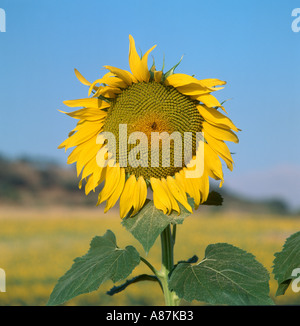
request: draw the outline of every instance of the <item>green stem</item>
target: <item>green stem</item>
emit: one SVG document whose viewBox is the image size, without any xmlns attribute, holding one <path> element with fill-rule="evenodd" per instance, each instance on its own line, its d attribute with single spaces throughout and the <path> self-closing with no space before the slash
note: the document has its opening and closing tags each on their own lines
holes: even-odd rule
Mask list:
<svg viewBox="0 0 300 326">
<path fill-rule="evenodd" d="M 162 268 L 160 272 L 159 270 L 158 276 L 161 282 L 164 294 L 166 306 L 175 306 L 179 304 L 179 300 L 175 293 L 169 290 L 168 283 L 169 274 L 172 270 L 174 266 L 174 253 L 175 233 L 171 234 L 171 229 L 169 224 L 161 234 L 162 261 Z"/>
<path fill-rule="evenodd" d="M 151 263 L 146 260 L 146 259 L 141 256 L 140 257 L 141 261 L 145 263 L 154 274 L 155 275 L 157 275 L 158 272 L 157 271 L 152 265 Z"/>
<path fill-rule="evenodd" d="M 170 225 L 168 225 L 161 234 L 162 257 L 162 262 L 163 266 L 165 266 L 168 271 L 171 271 L 174 265 L 173 260 L 173 248 L 174 250 L 173 242 L 173 238 L 171 234 L 171 230 Z"/>
<path fill-rule="evenodd" d="M 173 246 L 173 250 L 174 248 L 176 236 L 176 230 L 177 224 L 174 224 L 172 230 L 172 234 Z"/>
</svg>

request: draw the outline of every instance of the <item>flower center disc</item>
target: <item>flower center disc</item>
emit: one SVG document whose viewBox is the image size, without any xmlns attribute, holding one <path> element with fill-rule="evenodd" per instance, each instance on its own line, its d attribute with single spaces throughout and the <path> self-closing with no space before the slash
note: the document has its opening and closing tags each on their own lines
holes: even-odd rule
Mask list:
<svg viewBox="0 0 300 326">
<path fill-rule="evenodd" d="M 126 173 L 133 174 L 137 177 L 142 176 L 146 179 L 150 179 L 150 177 L 161 178 L 173 175 L 184 167 L 184 139 L 187 132 L 193 133 L 190 139 L 193 156 L 196 151 L 196 132 L 202 132 L 202 119 L 194 101 L 179 92 L 173 86 L 165 86 L 156 82 L 142 82 L 133 84 L 117 96 L 111 103 L 103 128 L 103 132 L 110 132 L 114 134 L 116 141 L 116 161 L 119 163 L 123 152 L 119 153 L 119 124 L 127 125 L 127 162 L 129 162 L 125 168 Z M 153 140 L 153 135 L 159 135 L 167 132 L 170 136 L 170 153 L 169 158 L 166 162 L 161 139 L 159 142 L 159 159 L 154 164 L 154 158 L 151 159 L 151 136 Z M 182 151 L 174 142 L 172 135 L 175 131 L 177 136 L 181 135 L 181 141 Z M 143 140 L 133 142 L 132 135 L 136 132 L 143 133 Z M 130 157 L 136 156 L 138 166 L 130 165 Z M 148 150 L 143 151 L 141 145 L 147 145 Z M 178 166 L 178 161 L 182 163 Z"/>
</svg>

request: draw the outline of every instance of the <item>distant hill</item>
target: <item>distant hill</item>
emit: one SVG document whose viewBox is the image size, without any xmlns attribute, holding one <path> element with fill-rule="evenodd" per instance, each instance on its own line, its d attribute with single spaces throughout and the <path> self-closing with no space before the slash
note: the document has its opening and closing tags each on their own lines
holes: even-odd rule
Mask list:
<svg viewBox="0 0 300 326">
<path fill-rule="evenodd" d="M 96 205 L 99 189 L 85 197 L 84 190 L 79 190 L 78 185 L 78 181 L 74 165 L 64 167 L 54 162 L 39 160 L 39 161 L 28 158 L 12 160 L 0 156 L 0 208 L 3 206 L 67 206 L 73 207 L 80 206 L 88 206 L 93 207 Z M 284 215 L 289 213 L 289 206 L 281 199 L 254 201 L 241 197 L 222 188 L 221 189 L 212 187 L 222 195 L 223 199 L 223 203 L 222 207 L 208 206 L 203 207 L 204 210 L 219 211 L 235 211 L 257 213 L 279 214 Z"/>
<path fill-rule="evenodd" d="M 76 177 L 75 166 L 69 166 L 63 167 L 53 162 L 39 161 L 28 159 L 10 160 L 0 157 L 0 207 L 3 205 L 36 206 L 54 205 L 63 206 L 79 206 L 94 205 L 98 198 L 95 192 L 86 197 L 83 190 L 79 190 L 78 185 L 79 180 Z"/>
</svg>

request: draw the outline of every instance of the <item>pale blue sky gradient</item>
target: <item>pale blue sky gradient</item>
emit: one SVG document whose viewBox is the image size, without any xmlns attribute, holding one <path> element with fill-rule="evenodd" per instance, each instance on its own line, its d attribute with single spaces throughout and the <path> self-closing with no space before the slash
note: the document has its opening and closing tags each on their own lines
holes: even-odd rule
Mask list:
<svg viewBox="0 0 300 326">
<path fill-rule="evenodd" d="M 232 99 L 225 104 L 229 116 L 242 131 L 239 135 L 240 143 L 229 145 L 234 153 L 235 167 L 234 173 L 226 173 L 226 179 L 230 180 L 230 174 L 236 179 L 254 171 L 266 171 L 277 166 L 290 166 L 296 169 L 300 168 L 300 149 L 299 145 L 300 131 L 300 33 L 292 32 L 292 10 L 300 6 L 300 2 L 291 0 L 261 1 L 204 1 L 200 0 L 172 1 L 123 1 L 14 0 L 1 0 L 0 5 L 6 12 L 6 33 L 0 33 L 0 153 L 13 157 L 28 155 L 53 158 L 62 163 L 66 162 L 66 153 L 56 148 L 75 125 L 75 121 L 56 110 L 65 108 L 62 101 L 87 96 L 88 89 L 76 79 L 73 69 L 76 68 L 91 82 L 104 74 L 103 65 L 110 65 L 129 70 L 128 60 L 129 34 L 134 36 L 137 47 L 144 52 L 157 43 L 157 47 L 152 53 L 159 69 L 164 54 L 167 69 L 174 65 L 184 55 L 177 72 L 195 74 L 197 78 L 217 78 L 228 81 L 225 89 L 215 94 L 220 101 Z"/>
</svg>

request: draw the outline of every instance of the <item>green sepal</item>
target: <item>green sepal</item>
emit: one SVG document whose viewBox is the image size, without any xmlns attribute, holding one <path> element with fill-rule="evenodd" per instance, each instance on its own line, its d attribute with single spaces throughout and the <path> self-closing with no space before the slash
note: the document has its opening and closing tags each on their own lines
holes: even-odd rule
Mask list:
<svg viewBox="0 0 300 326">
<path fill-rule="evenodd" d="M 162 75 L 162 82 L 164 82 L 170 75 L 174 74 L 175 69 L 176 69 L 181 62 L 183 58 L 183 56 L 182 56 L 179 62 L 175 65 L 168 71 Z"/>
<path fill-rule="evenodd" d="M 149 71 L 151 72 L 152 71 L 155 69 L 155 61 L 154 56 L 152 56 L 153 62 L 151 67 Z"/>
<path fill-rule="evenodd" d="M 162 67 L 161 71 L 163 71 L 165 67 L 165 54 L 163 54 L 163 60 Z"/>
<path fill-rule="evenodd" d="M 154 77 L 155 63 L 154 57 L 151 58 L 153 58 L 153 62 L 151 68 L 149 70 L 150 78 L 150 82 L 154 81 Z"/>
<path fill-rule="evenodd" d="M 106 102 L 109 103 L 111 102 L 111 99 L 107 98 L 102 95 L 99 95 L 97 98 Z"/>
</svg>

